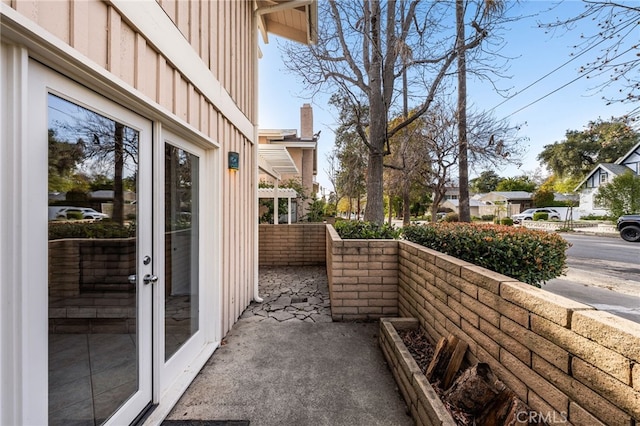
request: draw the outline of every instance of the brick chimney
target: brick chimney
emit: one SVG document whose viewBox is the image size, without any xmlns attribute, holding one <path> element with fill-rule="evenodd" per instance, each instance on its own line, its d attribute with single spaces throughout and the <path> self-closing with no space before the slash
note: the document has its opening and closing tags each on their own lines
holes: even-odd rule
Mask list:
<svg viewBox="0 0 640 426">
<path fill-rule="evenodd" d="M 307 103 L 304 103 L 300 110 L 300 139 L 307 139 L 311 140 L 313 137 L 313 111 L 311 105 Z"/>
</svg>

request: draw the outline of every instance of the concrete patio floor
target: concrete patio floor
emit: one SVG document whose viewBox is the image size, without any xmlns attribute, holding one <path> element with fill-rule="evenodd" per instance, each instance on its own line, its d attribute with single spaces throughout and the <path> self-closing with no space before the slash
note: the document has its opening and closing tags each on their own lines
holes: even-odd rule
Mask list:
<svg viewBox="0 0 640 426">
<path fill-rule="evenodd" d="M 166 419 L 175 420 L 249 420 L 251 426 L 322 425 L 382 425 L 386 426 L 415 424 L 406 411 L 406 407 L 377 343 L 378 323 L 331 323 L 326 273 L 324 267 L 271 267 L 260 270 L 260 293 L 264 300 L 262 304 L 252 303 L 232 329 Z"/>
</svg>

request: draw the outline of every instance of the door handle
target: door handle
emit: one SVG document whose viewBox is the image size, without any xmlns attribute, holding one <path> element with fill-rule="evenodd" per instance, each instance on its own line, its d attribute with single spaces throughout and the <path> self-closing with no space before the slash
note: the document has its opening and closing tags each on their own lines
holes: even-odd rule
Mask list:
<svg viewBox="0 0 640 426">
<path fill-rule="evenodd" d="M 143 278 L 144 283 L 147 284 L 152 284 L 157 282 L 158 281 L 158 277 L 155 275 L 150 274 L 146 274 Z"/>
<path fill-rule="evenodd" d="M 135 285 L 137 281 L 137 275 L 135 274 L 133 274 L 128 276 L 128 280 L 130 284 L 134 284 Z"/>
</svg>

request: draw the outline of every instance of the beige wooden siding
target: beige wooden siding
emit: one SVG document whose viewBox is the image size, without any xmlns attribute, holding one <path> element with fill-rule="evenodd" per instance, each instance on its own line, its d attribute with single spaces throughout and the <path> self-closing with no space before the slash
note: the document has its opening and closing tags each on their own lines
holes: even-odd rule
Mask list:
<svg viewBox="0 0 640 426">
<path fill-rule="evenodd" d="M 223 300 L 229 301 L 223 307 L 223 331 L 227 331 L 250 302 L 253 296 L 252 275 L 256 266 L 254 256 L 255 219 L 251 216 L 255 208 L 254 189 L 254 176 L 252 172 L 252 144 L 226 120 L 219 118 L 219 138 L 228 142 L 228 150 L 224 152 L 223 194 L 222 199 L 223 247 L 228 248 L 221 254 L 224 279 L 222 285 Z M 240 157 L 239 170 L 233 171 L 227 169 L 227 151 L 238 152 Z"/>
<path fill-rule="evenodd" d="M 103 0 L 85 0 L 81 1 L 1 0 L 103 68 L 138 90 L 144 95 L 220 144 L 220 155 L 224 158 L 222 170 L 213 171 L 221 177 L 222 187 L 219 201 L 222 206 L 222 276 L 222 312 L 214 315 L 222 318 L 222 332 L 226 333 L 252 299 L 255 272 L 257 265 L 254 249 L 256 231 L 254 213 L 256 200 L 254 199 L 255 179 L 252 168 L 252 142 L 222 115 L 220 106 L 212 104 L 203 94 L 209 88 L 197 88 L 186 76 L 186 71 L 180 69 L 181 64 L 174 64 L 120 14 L 116 8 Z M 243 113 L 254 124 L 256 107 L 255 68 L 256 49 L 253 45 L 252 28 L 252 1 L 168 0 L 156 0 Z M 240 153 L 240 170 L 233 172 L 227 170 L 227 154 L 230 150 Z M 205 285 L 213 284 L 210 277 Z"/>
<path fill-rule="evenodd" d="M 170 18 L 220 82 L 249 119 L 254 121 L 253 112 L 254 93 L 253 89 L 254 69 L 251 62 L 245 59 L 253 57 L 254 51 L 251 29 L 252 17 L 252 2 L 235 0 L 208 1 L 192 0 L 157 0 Z"/>
<path fill-rule="evenodd" d="M 101 66 L 202 131 L 202 109 L 206 103 L 196 98 L 202 96 L 183 76 L 178 66 L 170 63 L 158 52 L 118 14 L 117 10 L 100 0 L 59 1 L 21 0 L 17 2 L 5 1 L 21 13 Z M 240 109 L 254 123 L 255 97 L 253 59 L 255 55 L 251 30 L 252 16 L 252 2 L 245 1 L 167 0 L 157 0 L 160 5 L 226 90 Z"/>
</svg>

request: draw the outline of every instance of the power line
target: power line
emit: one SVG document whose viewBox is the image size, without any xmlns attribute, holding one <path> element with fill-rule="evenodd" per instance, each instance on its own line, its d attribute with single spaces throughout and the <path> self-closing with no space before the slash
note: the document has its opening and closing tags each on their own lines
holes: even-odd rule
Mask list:
<svg viewBox="0 0 640 426">
<path fill-rule="evenodd" d="M 574 79 L 554 90 L 544 95 L 537 99 L 522 107 L 510 114 L 503 118 L 507 119 L 510 117 L 540 101 L 564 88 L 578 80 L 599 69 L 597 68 L 592 68 L 591 70 L 585 73 L 580 75 Z M 630 51 L 634 49 L 633 45 L 632 47 L 623 52 L 616 56 L 607 61 L 610 62 L 622 56 Z"/>
<path fill-rule="evenodd" d="M 507 98 L 495 106 L 488 110 L 489 113 L 505 103 L 513 99 L 527 90 L 558 71 L 562 68 L 574 61 L 580 57 L 606 41 L 608 41 L 608 38 L 603 38 L 602 40 L 594 44 L 583 50 L 578 54 L 574 56 L 570 59 L 528 85 L 508 98 Z M 593 71 L 593 69 L 568 83 L 553 91 L 539 99 L 507 116 L 506 118 L 510 117 L 525 108 L 567 86 Z M 628 27 L 636 25 L 636 20 L 634 16 L 634 19 L 630 19 L 621 27 L 610 36 L 612 36 L 622 31 Z M 619 55 L 611 60 L 610 61 L 621 56 Z M 629 52 L 627 51 L 623 53 Z"/>
</svg>

